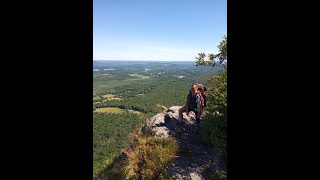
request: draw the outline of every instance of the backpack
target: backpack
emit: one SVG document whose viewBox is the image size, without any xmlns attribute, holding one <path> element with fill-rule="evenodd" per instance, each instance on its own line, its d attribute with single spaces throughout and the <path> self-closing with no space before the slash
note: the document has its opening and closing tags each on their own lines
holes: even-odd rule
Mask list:
<svg viewBox="0 0 320 180">
<path fill-rule="evenodd" d="M 206 94 L 207 88 L 202 84 L 196 84 L 196 86 L 197 86 L 199 91 L 201 92 L 201 96 L 203 97 L 204 105 L 205 108 L 206 104 Z"/>
</svg>

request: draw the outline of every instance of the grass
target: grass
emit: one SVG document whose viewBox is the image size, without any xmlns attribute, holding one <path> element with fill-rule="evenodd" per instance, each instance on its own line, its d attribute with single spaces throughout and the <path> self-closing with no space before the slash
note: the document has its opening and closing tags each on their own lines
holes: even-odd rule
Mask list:
<svg viewBox="0 0 320 180">
<path fill-rule="evenodd" d="M 104 176 L 110 177 L 112 180 L 112 177 L 118 177 L 121 179 L 158 179 L 162 176 L 165 171 L 168 164 L 172 161 L 176 154 L 178 150 L 178 145 L 175 139 L 171 138 L 165 139 L 156 139 L 152 136 L 143 136 L 135 132 L 129 135 L 130 141 L 132 143 L 128 148 L 124 150 L 126 156 L 125 160 L 115 163 L 112 169 L 104 173 Z"/>
<path fill-rule="evenodd" d="M 95 96 L 94 95 L 93 100 L 100 100 L 100 97 L 99 96 Z"/>
<path fill-rule="evenodd" d="M 141 112 L 132 110 L 128 110 L 128 113 L 141 114 L 143 114 Z"/>
<path fill-rule="evenodd" d="M 98 108 L 97 107 L 96 112 L 109 113 L 122 113 L 125 111 L 119 108 L 107 107 L 105 108 Z"/>
<path fill-rule="evenodd" d="M 123 100 L 120 98 L 111 98 L 107 99 L 108 101 L 115 100 Z"/>
<path fill-rule="evenodd" d="M 115 100 L 123 100 L 120 98 L 116 98 L 115 95 L 111 94 L 107 94 L 102 96 L 104 98 L 103 102 Z"/>
<path fill-rule="evenodd" d="M 101 96 L 106 99 L 114 98 L 116 96 L 112 94 L 108 94 Z"/>
</svg>

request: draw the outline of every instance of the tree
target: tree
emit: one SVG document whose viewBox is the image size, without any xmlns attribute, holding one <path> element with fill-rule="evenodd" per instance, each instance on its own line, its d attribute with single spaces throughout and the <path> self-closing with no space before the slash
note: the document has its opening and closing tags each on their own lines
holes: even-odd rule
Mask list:
<svg viewBox="0 0 320 180">
<path fill-rule="evenodd" d="M 196 57 L 197 61 L 196 62 L 196 66 L 205 66 L 210 65 L 214 67 L 214 66 L 219 65 L 217 66 L 222 65 L 226 68 L 227 56 L 227 36 L 224 36 L 223 39 L 218 46 L 219 52 L 218 54 L 208 54 L 208 56 L 206 56 L 206 54 L 202 52 L 203 53 L 198 53 L 198 57 Z M 204 59 L 207 57 L 208 57 L 208 60 Z"/>
</svg>

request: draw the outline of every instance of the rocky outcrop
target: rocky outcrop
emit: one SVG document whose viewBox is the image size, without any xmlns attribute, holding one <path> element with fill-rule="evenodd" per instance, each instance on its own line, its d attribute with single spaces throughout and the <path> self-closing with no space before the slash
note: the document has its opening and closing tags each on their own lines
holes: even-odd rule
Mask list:
<svg viewBox="0 0 320 180">
<path fill-rule="evenodd" d="M 184 112 L 182 121 L 179 121 L 179 109 L 183 107 L 181 106 L 172 106 L 164 111 L 152 117 L 146 122 L 144 126 L 141 130 L 143 134 L 150 133 L 154 134 L 157 138 L 167 138 L 170 134 L 174 134 L 175 132 L 176 125 L 179 124 L 183 123 L 190 124 L 194 124 L 195 122 L 196 116 L 194 112 L 190 112 L 188 116 Z"/>
<path fill-rule="evenodd" d="M 209 175 L 205 173 L 210 169 L 212 173 L 218 170 L 224 169 L 224 163 L 216 151 L 210 146 L 203 143 L 199 130 L 201 126 L 203 120 L 200 118 L 200 122 L 196 122 L 196 116 L 194 112 L 190 112 L 188 116 L 183 112 L 183 118 L 180 122 L 179 117 L 179 109 L 183 106 L 173 106 L 169 108 L 158 114 L 149 119 L 141 130 L 144 135 L 149 133 L 153 135 L 157 138 L 165 138 L 172 137 L 176 139 L 179 145 L 179 151 L 173 162 L 169 164 L 168 169 L 168 175 L 174 179 L 207 179 Z"/>
</svg>

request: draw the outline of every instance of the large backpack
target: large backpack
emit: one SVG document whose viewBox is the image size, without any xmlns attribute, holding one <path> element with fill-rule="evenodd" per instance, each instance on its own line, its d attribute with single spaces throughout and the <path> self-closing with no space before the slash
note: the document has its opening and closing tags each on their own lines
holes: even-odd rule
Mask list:
<svg viewBox="0 0 320 180">
<path fill-rule="evenodd" d="M 199 91 L 200 91 L 202 96 L 204 100 L 204 108 L 206 105 L 206 93 L 207 89 L 204 85 L 199 83 L 200 84 L 196 84 L 196 86 L 197 86 Z"/>
</svg>

